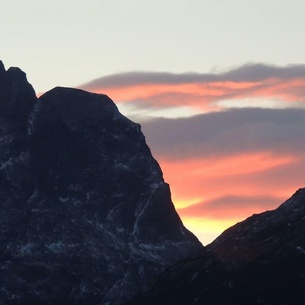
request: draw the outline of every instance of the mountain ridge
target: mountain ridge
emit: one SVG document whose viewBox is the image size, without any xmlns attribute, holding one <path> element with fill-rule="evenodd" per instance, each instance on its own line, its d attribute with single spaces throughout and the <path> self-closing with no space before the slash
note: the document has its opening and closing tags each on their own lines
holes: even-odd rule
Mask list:
<svg viewBox="0 0 305 305">
<path fill-rule="evenodd" d="M 201 254 L 185 260 L 168 269 L 131 301 L 127 305 L 136 305 L 143 304 L 152 305 L 191 304 L 214 305 L 225 304 L 248 305 L 256 304 L 269 305 L 289 304 L 298 305 L 304 304 L 305 300 L 304 290 L 305 284 L 305 187 L 297 191 L 287 200 L 276 209 L 253 215 L 229 228 L 202 250 Z"/>
<path fill-rule="evenodd" d="M 0 60 L 0 283 L 0 305 L 42 305 L 46 304 L 139 305 L 186 305 L 190 304 L 209 305 L 258 305 L 301 305 L 305 304 L 305 188 L 300 189 L 275 210 L 253 215 L 226 230 L 210 244 L 203 248 L 195 236 L 184 227 L 171 200 L 169 185 L 164 181 L 161 168 L 152 155 L 139 125 L 120 114 L 116 106 L 108 96 L 71 88 L 56 87 L 37 98 L 34 89 L 27 81 L 25 73 L 18 68 L 5 69 Z"/>
<path fill-rule="evenodd" d="M 160 166 L 153 157 L 139 125 L 124 117 L 109 97 L 71 88 L 57 87 L 37 98 L 33 87 L 27 82 L 26 74 L 18 68 L 10 68 L 6 71 L 0 62 L 0 218 L 0 283 L 0 305 L 75 304 L 121 304 L 133 295 L 145 284 L 168 266 L 185 257 L 200 250 L 202 246 L 198 239 L 184 227 L 171 201 L 169 186 L 164 181 Z"/>
</svg>

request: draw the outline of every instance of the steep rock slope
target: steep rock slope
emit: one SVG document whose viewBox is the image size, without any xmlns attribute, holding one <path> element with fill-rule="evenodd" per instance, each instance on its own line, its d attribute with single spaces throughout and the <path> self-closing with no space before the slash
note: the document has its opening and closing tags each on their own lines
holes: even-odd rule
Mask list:
<svg viewBox="0 0 305 305">
<path fill-rule="evenodd" d="M 245 305 L 260 304 L 266 305 L 293 304 L 305 304 L 305 189 L 300 189 L 288 200 L 275 210 L 252 216 L 227 230 L 211 244 L 206 247 L 200 255 L 179 263 L 165 272 L 130 303 L 131 305 L 142 304 L 150 305 L 175 304 L 204 304 L 208 305 L 235 304 Z"/>
<path fill-rule="evenodd" d="M 24 305 L 47 304 L 120 304 L 167 266 L 201 249 L 201 244 L 183 225 L 172 204 L 168 185 L 164 182 L 159 165 L 153 158 L 138 124 L 132 122 L 120 114 L 114 104 L 107 96 L 88 93 L 80 90 L 58 87 L 46 93 L 38 100 L 24 73 L 17 68 L 11 68 L 6 72 L 1 62 L 0 67 L 0 277 L 0 304 L 20 304 Z"/>
</svg>

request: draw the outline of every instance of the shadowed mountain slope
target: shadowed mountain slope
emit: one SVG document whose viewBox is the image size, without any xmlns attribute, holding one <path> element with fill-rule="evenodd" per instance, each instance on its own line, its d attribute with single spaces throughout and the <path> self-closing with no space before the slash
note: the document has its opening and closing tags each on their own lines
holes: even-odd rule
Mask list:
<svg viewBox="0 0 305 305">
<path fill-rule="evenodd" d="M 230 228 L 203 250 L 201 254 L 171 267 L 128 304 L 133 305 L 144 304 L 149 305 L 156 304 L 160 305 L 183 304 L 220 305 L 224 304 L 233 305 L 247 305 L 261 304 L 266 305 L 305 304 L 305 189 L 300 189 L 288 200 L 275 210 L 252 216 Z"/>
<path fill-rule="evenodd" d="M 136 292 L 165 268 L 202 248 L 197 238 L 184 227 L 172 204 L 169 187 L 164 181 L 160 167 L 151 154 L 139 126 L 120 114 L 114 103 L 106 96 L 68 88 L 56 88 L 46 93 L 37 100 L 32 86 L 27 82 L 25 74 L 19 68 L 10 68 L 7 72 L 1 62 L 0 67 L 0 269 L 0 304 L 36 305 L 41 304 L 120 304 Z"/>
</svg>

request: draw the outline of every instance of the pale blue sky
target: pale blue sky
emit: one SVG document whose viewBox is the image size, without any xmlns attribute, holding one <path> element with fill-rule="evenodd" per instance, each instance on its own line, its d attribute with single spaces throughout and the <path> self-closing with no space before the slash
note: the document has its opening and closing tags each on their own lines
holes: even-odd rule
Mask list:
<svg viewBox="0 0 305 305">
<path fill-rule="evenodd" d="M 201 72 L 220 71 L 251 62 L 260 62 L 279 65 L 305 63 L 305 40 L 303 32 L 305 28 L 305 1 L 299 0 L 190 0 L 150 1 L 144 0 L 119 0 L 115 1 L 101 0 L 55 0 L 51 1 L 35 0 L 2 0 L 0 14 L 0 33 L 1 41 L 0 56 L 6 67 L 19 66 L 27 72 L 29 80 L 38 92 L 48 90 L 57 85 L 74 86 L 99 77 L 119 72 L 144 70 L 151 71 L 186 72 L 190 71 Z"/>
</svg>

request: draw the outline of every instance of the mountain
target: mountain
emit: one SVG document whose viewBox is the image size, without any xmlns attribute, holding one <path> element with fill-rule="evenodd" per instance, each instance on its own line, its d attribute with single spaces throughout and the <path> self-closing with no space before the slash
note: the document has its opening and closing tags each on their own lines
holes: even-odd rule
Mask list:
<svg viewBox="0 0 305 305">
<path fill-rule="evenodd" d="M 27 80 L 24 72 L 17 68 L 6 69 L 0 61 L 0 250 L 0 304 L 10 305 L 68 304 L 121 304 L 168 266 L 200 250 L 202 246 L 195 236 L 184 227 L 171 201 L 169 186 L 164 182 L 161 170 L 146 144 L 140 126 L 121 115 L 112 100 L 106 96 L 69 88 L 57 87 L 37 99 L 34 90 Z"/>
<path fill-rule="evenodd" d="M 210 305 L 252 305 L 256 304 L 267 305 L 298 305 L 305 304 L 305 189 L 299 189 L 292 197 L 275 210 L 252 216 L 228 229 L 212 243 L 204 248 L 200 255 L 190 258 L 171 267 L 160 276 L 156 280 L 146 287 L 144 291 L 131 301 L 129 305 L 143 304 L 148 305 L 156 304 L 161 305 L 183 305 L 193 304 Z"/>
</svg>

